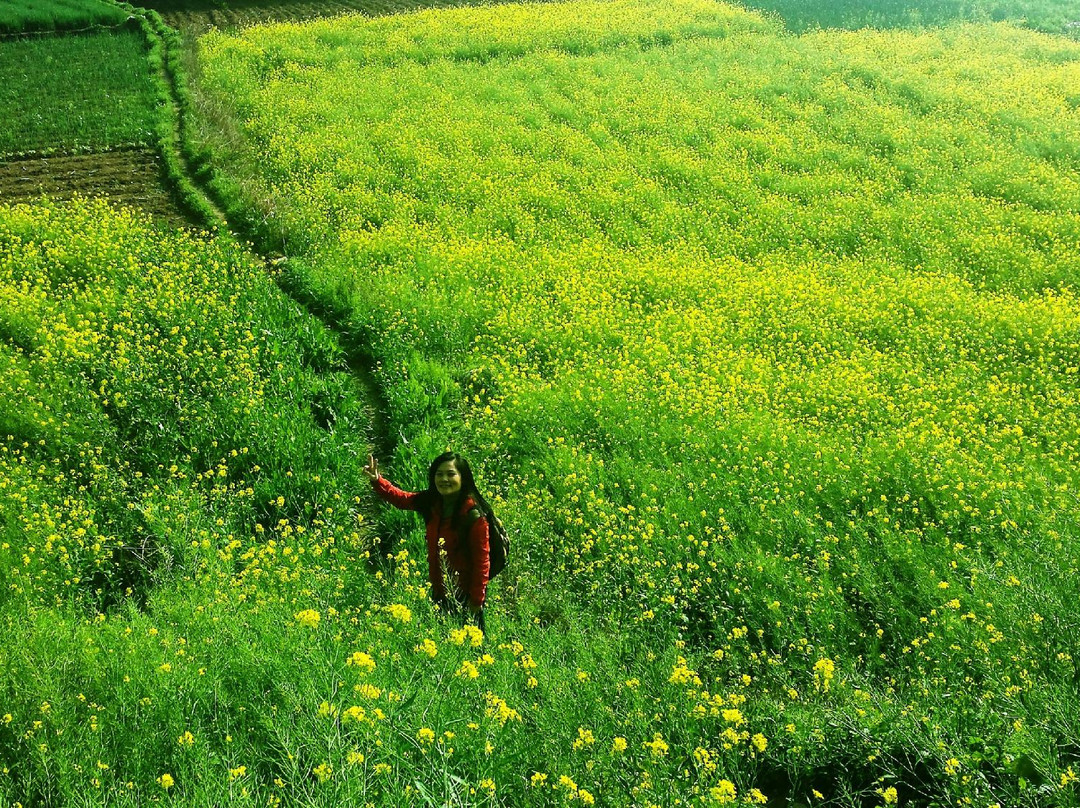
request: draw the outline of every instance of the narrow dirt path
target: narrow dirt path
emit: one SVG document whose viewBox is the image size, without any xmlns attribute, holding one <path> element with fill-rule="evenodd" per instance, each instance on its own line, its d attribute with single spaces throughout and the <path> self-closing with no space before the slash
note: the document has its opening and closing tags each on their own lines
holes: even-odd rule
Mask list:
<svg viewBox="0 0 1080 808">
<path fill-rule="evenodd" d="M 260 256 L 279 289 L 336 335 L 361 398 L 371 418 L 371 428 L 367 436 L 375 452 L 381 455 L 389 454 L 392 444 L 385 416 L 385 404 L 366 356 L 367 352 L 350 337 L 340 312 L 329 310 L 306 289 L 289 266 L 289 258 L 277 252 L 261 251 L 255 237 L 247 241 L 247 249 Z M 162 68 L 164 81 L 171 94 L 175 138 L 172 154 L 167 155 L 173 162 L 173 174 L 179 173 L 183 196 L 189 197 L 189 206 L 202 208 L 204 219 L 211 225 L 222 224 L 235 234 L 244 233 L 243 228 L 230 223 L 221 202 L 210 187 L 202 181 L 203 174 L 194 170 L 185 157 L 183 146 L 187 134 L 184 104 L 180 96 L 188 89 L 179 85 L 185 80 L 182 63 L 186 57 L 190 60 L 193 40 L 204 31 L 191 16 L 186 26 L 179 29 L 187 53 L 167 49 Z M 308 4 L 300 3 L 295 5 L 320 9 L 322 13 L 314 16 L 325 16 L 344 4 L 335 2 L 314 2 Z M 190 199 L 193 195 L 198 197 L 193 206 Z M 266 3 L 259 5 L 265 10 Z"/>
</svg>

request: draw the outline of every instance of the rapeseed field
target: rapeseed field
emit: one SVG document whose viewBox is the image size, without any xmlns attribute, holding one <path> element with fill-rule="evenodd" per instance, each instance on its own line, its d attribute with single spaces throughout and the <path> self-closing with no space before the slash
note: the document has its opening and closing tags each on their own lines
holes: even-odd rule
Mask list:
<svg viewBox="0 0 1080 808">
<path fill-rule="evenodd" d="M 777 21 L 709 0 L 577 0 L 271 26 L 200 40 L 201 98 L 230 113 L 248 174 L 215 179 L 286 248 L 278 282 L 334 314 L 335 336 L 278 291 L 269 272 L 225 233 L 195 237 L 97 202 L 0 207 L 0 672 L 0 805 L 726 805 L 1078 806 L 1080 799 L 1077 547 L 1080 359 L 1079 44 L 1006 24 L 960 24 L 929 31 L 786 32 Z M 341 343 L 367 352 L 389 424 L 388 476 L 415 489 L 430 458 L 449 446 L 464 451 L 515 541 L 509 567 L 493 584 L 487 636 L 434 610 L 414 522 L 370 507 L 363 468 L 373 436 Z"/>
<path fill-rule="evenodd" d="M 201 40 L 207 87 L 234 108 L 262 177 L 249 190 L 287 240 L 292 280 L 346 316 L 347 328 L 370 348 L 399 441 L 392 474 L 409 479 L 446 446 L 465 447 L 523 541 L 501 601 L 512 623 L 632 643 L 646 676 L 607 671 L 602 697 L 588 690 L 598 673 L 580 665 L 581 699 L 551 707 L 560 725 L 523 793 L 538 801 L 574 800 L 580 788 L 609 804 L 725 803 L 778 794 L 839 804 L 1075 804 L 1075 660 L 1078 316 L 1077 44 L 1004 24 L 957 24 L 938 30 L 787 33 L 775 23 L 725 4 L 690 3 L 578 3 L 433 12 L 267 28 Z M 580 767 L 577 752 L 616 746 L 621 737 L 638 761 Z M 595 715 L 617 722 L 602 739 Z"/>
</svg>

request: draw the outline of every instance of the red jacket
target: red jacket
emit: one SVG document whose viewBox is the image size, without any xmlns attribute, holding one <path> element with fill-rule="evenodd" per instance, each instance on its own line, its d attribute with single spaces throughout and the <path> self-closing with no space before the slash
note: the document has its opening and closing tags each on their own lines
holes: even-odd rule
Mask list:
<svg viewBox="0 0 1080 808">
<path fill-rule="evenodd" d="M 459 592 L 466 595 L 472 604 L 482 607 L 485 599 L 490 567 L 489 525 L 484 517 L 476 518 L 464 543 L 453 526 L 451 517 L 443 518 L 441 497 L 436 497 L 431 514 L 426 520 L 426 537 L 429 574 L 433 598 L 437 600 L 444 598 L 446 593 L 439 549 L 439 538 L 443 539 L 452 585 Z M 419 510 L 422 502 L 420 493 L 402 491 L 383 477 L 373 481 L 374 490 L 378 497 L 401 510 Z M 466 512 L 478 505 L 471 497 L 466 497 L 459 507 L 462 522 L 467 521 Z"/>
</svg>

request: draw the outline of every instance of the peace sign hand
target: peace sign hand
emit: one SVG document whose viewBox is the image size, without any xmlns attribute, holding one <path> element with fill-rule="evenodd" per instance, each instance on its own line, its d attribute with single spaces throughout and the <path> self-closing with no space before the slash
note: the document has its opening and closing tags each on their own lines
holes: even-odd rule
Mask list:
<svg viewBox="0 0 1080 808">
<path fill-rule="evenodd" d="M 381 476 L 378 470 L 378 466 L 377 461 L 374 455 L 369 455 L 369 464 L 364 467 L 364 471 L 372 481 L 377 481 Z"/>
</svg>

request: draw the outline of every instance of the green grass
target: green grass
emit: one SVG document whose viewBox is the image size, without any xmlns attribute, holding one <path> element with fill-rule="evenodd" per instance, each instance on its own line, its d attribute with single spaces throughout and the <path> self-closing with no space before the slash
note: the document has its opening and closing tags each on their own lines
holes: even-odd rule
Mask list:
<svg viewBox="0 0 1080 808">
<path fill-rule="evenodd" d="M 841 0 L 822 2 L 807 0 L 745 0 L 744 6 L 780 15 L 791 30 L 801 32 L 818 28 L 858 29 L 863 27 L 898 28 L 938 26 L 956 21 L 1015 21 L 1039 31 L 1076 37 L 1080 35 L 1080 3 L 1075 0 L 936 0 L 932 2 L 910 2 L 906 0 Z"/>
<path fill-rule="evenodd" d="M 156 144 L 157 103 L 145 41 L 140 31 L 128 29 L 75 35 L 0 39 L 0 113 L 6 123 L 0 131 L 0 155 L 34 151 L 67 151 Z"/>
<path fill-rule="evenodd" d="M 118 25 L 127 18 L 128 13 L 114 4 L 100 0 L 6 0 L 0 8 L 0 33 L 14 33 L 78 29 L 98 25 Z"/>
</svg>

